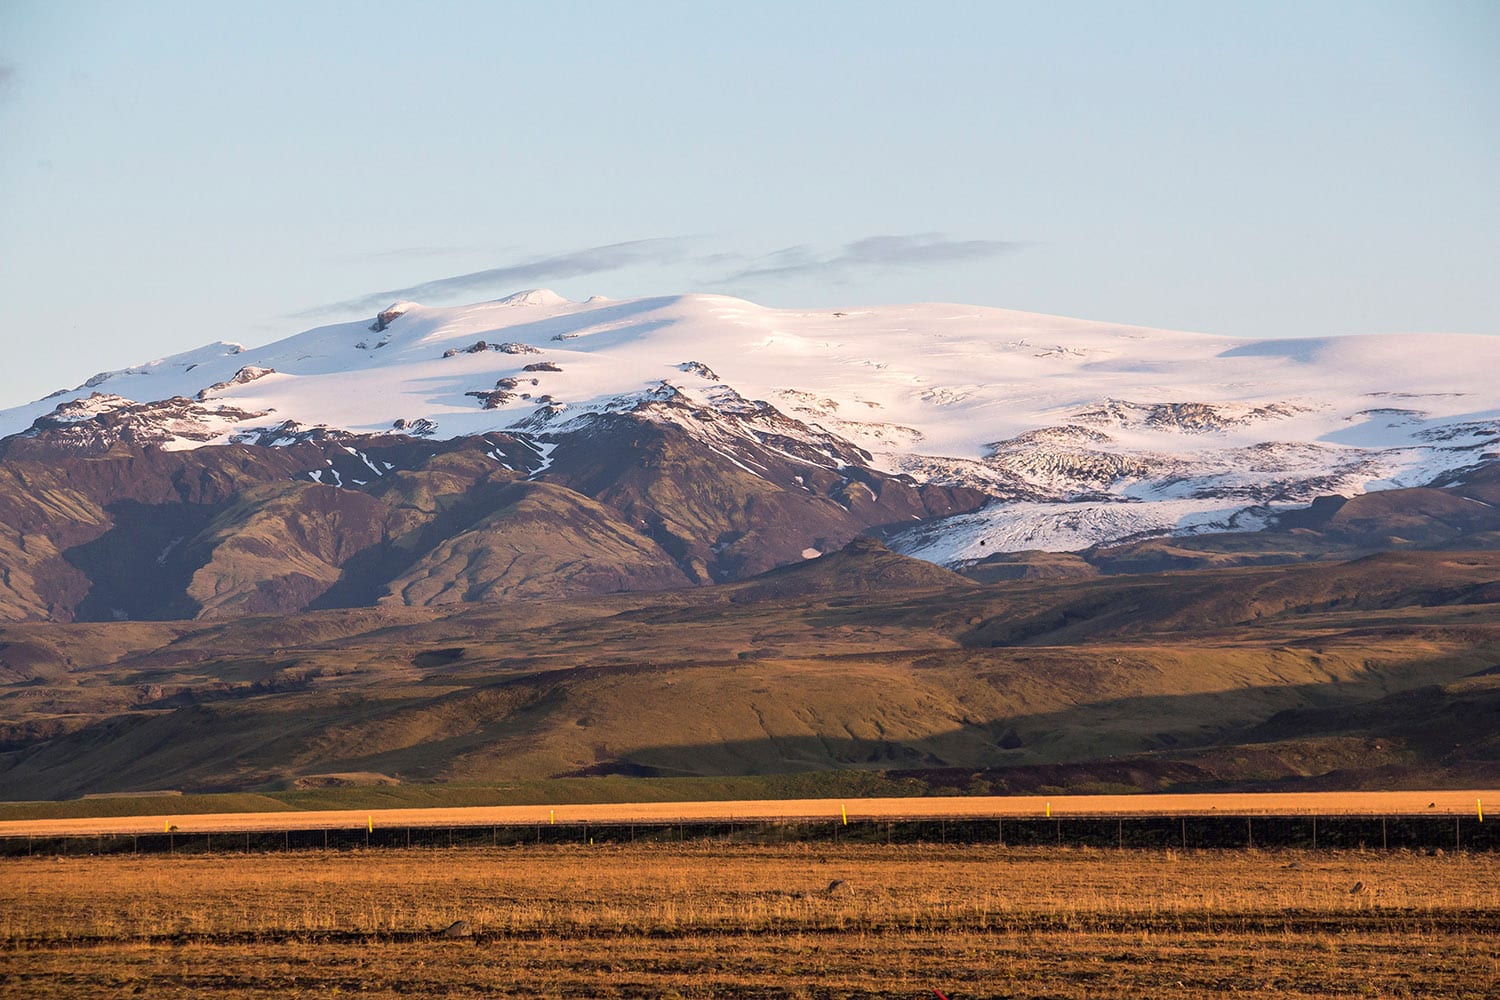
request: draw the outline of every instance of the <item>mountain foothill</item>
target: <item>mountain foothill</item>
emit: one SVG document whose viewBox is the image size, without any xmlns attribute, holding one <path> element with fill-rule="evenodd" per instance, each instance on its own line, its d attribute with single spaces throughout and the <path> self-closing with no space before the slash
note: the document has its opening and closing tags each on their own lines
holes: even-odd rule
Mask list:
<svg viewBox="0 0 1500 1000">
<path fill-rule="evenodd" d="M 471 783 L 568 779 L 736 778 L 771 795 L 799 774 L 837 786 L 908 792 L 1459 786 L 1500 777 L 1500 399 L 1471 358 L 1500 352 L 1479 342 L 1462 365 L 1415 337 L 1248 342 L 950 305 L 788 313 L 714 295 L 586 304 L 533 292 L 460 310 L 399 303 L 372 320 L 324 327 L 254 350 L 221 343 L 111 374 L 0 416 L 0 798 L 43 799 L 154 789 L 201 791 L 290 788 L 338 780 Z"/>
</svg>

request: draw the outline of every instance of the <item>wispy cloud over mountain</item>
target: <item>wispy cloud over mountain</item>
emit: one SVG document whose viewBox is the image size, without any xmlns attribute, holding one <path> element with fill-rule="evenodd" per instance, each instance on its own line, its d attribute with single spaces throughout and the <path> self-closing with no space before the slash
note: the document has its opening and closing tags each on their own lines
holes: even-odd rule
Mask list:
<svg viewBox="0 0 1500 1000">
<path fill-rule="evenodd" d="M 374 310 L 400 299 L 437 301 L 463 295 L 480 296 L 497 292 L 512 291 L 518 286 L 536 282 L 581 277 L 635 266 L 678 262 L 686 257 L 690 237 L 664 237 L 615 243 L 527 259 L 516 263 L 454 276 L 435 279 L 411 286 L 370 293 L 356 298 L 319 306 L 296 315 L 306 317 Z"/>
<path fill-rule="evenodd" d="M 1023 242 L 988 240 L 954 240 L 938 233 L 877 235 L 848 243 L 834 251 L 819 251 L 805 245 L 789 247 L 755 258 L 745 259 L 741 267 L 719 278 L 715 283 L 725 285 L 751 284 L 781 280 L 814 278 L 829 281 L 848 281 L 868 272 L 898 268 L 918 268 L 1002 256 L 1018 252 L 1031 245 Z"/>
<path fill-rule="evenodd" d="M 295 313 L 293 318 L 309 318 L 372 312 L 402 298 L 435 304 L 510 292 L 529 285 L 617 271 L 639 266 L 685 264 L 721 275 L 698 283 L 705 288 L 748 287 L 807 278 L 839 285 L 888 270 L 921 268 L 998 257 L 1019 252 L 1031 244 L 996 240 L 953 240 L 940 233 L 871 235 L 828 251 L 801 244 L 761 254 L 732 250 L 693 252 L 703 237 L 662 237 L 614 243 L 523 259 L 514 263 L 367 294 Z M 381 256 L 432 257 L 451 251 L 448 247 L 413 247 L 387 252 Z"/>
</svg>

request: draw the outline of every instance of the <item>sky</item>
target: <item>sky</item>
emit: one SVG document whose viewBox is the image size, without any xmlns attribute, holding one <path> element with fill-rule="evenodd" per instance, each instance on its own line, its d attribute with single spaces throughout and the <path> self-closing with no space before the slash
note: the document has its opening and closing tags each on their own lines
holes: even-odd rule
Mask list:
<svg viewBox="0 0 1500 1000">
<path fill-rule="evenodd" d="M 0 408 L 19 404 L 94 375 L 221 340 L 257 345 L 318 325 L 370 316 L 399 297 L 445 306 L 546 286 L 574 299 L 713 291 L 783 308 L 950 301 L 1249 338 L 1430 331 L 1500 334 L 1500 4 L 1492 2 L 923 2 L 429 2 L 269 2 L 261 4 L 0 0 Z"/>
</svg>

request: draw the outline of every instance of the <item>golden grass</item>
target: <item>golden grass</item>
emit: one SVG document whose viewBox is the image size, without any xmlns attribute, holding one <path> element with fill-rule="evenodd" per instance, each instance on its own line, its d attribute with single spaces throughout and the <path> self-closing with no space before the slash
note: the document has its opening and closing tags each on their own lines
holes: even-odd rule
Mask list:
<svg viewBox="0 0 1500 1000">
<path fill-rule="evenodd" d="M 939 987 L 951 997 L 1243 996 L 1247 997 L 1486 996 L 1500 977 L 1500 866 L 1494 856 L 1303 852 L 1134 852 L 947 847 L 672 845 L 197 857 L 30 859 L 0 862 L 0 982 L 7 997 L 203 994 L 233 997 L 284 995 L 449 996 L 920 997 Z M 433 933 L 461 918 L 473 933 L 449 940 Z"/>
<path fill-rule="evenodd" d="M 1500 789 L 1422 791 L 1053 796 L 870 798 L 578 804 L 371 810 L 340 810 L 97 817 L 0 821 L 0 836 L 40 836 L 162 833 L 168 825 L 183 833 L 277 831 L 285 829 L 364 829 L 371 821 L 382 827 L 490 826 L 511 824 L 761 820 L 841 820 L 846 812 L 850 819 L 921 819 L 1011 817 L 1235 815 L 1280 816 L 1312 815 L 1409 816 L 1445 815 L 1476 816 L 1480 802 L 1491 802 L 1495 817 L 1500 817 Z"/>
</svg>

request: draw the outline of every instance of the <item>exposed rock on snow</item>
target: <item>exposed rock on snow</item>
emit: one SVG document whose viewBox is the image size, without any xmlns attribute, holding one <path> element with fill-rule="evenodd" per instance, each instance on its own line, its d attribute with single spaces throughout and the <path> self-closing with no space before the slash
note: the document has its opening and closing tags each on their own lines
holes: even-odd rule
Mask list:
<svg viewBox="0 0 1500 1000">
<path fill-rule="evenodd" d="M 1135 428 L 1170 429 L 1193 433 L 1216 432 L 1257 422 L 1288 418 L 1307 411 L 1308 407 L 1282 402 L 1274 402 L 1259 406 L 1240 403 L 1213 404 L 1199 402 L 1157 403 L 1145 404 L 1122 400 L 1108 399 L 1097 405 L 1074 415 L 1074 419 L 1087 424 Z"/>
<path fill-rule="evenodd" d="M 517 394 L 499 389 L 487 391 L 469 391 L 464 395 L 479 399 L 486 410 L 494 410 L 517 398 Z"/>
<path fill-rule="evenodd" d="M 217 439 L 239 423 L 264 417 L 268 411 L 254 411 L 228 406 L 205 407 L 197 401 L 181 397 L 142 403 L 111 394 L 93 393 L 89 397 L 61 404 L 48 414 L 37 417 L 23 435 L 33 437 L 46 433 L 51 441 L 69 450 L 86 454 L 106 452 L 117 442 L 140 446 L 152 445 L 172 450 L 191 448 Z"/>
<path fill-rule="evenodd" d="M 719 376 L 709 367 L 698 361 L 689 361 L 677 365 L 678 370 L 696 375 L 708 381 L 720 381 Z"/>
<path fill-rule="evenodd" d="M 418 307 L 416 303 L 408 301 L 398 301 L 378 314 L 374 322 L 369 328 L 373 332 L 384 332 L 395 319 Z"/>
<path fill-rule="evenodd" d="M 211 385 L 199 391 L 196 395 L 196 400 L 203 401 L 216 392 L 226 389 L 233 385 L 242 385 L 272 374 L 276 373 L 274 368 L 262 368 L 254 366 L 245 366 L 237 371 L 231 379 Z"/>
</svg>

